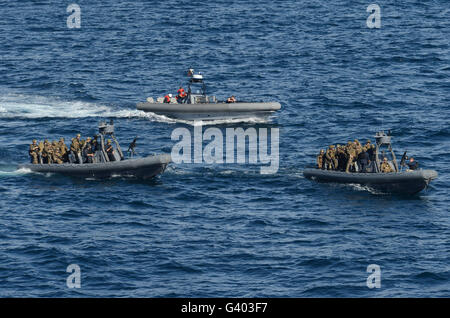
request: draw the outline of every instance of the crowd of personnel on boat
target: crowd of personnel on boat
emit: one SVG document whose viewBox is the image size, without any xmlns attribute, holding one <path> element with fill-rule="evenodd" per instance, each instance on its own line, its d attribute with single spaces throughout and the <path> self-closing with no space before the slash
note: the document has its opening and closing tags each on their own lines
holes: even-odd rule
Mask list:
<svg viewBox="0 0 450 318">
<path fill-rule="evenodd" d="M 81 139 L 81 135 L 77 133 L 77 136 L 71 140 L 70 148 L 66 146 L 64 138 L 62 138 L 58 141 L 49 142 L 48 139 L 37 143 L 37 140 L 33 140 L 29 148 L 30 159 L 32 164 L 52 164 L 75 163 L 95 163 L 95 152 L 102 149 L 97 139 L 99 137 L 96 135 L 92 138 L 87 136 L 86 140 Z M 115 161 L 114 147 L 108 138 L 105 148 L 106 153 L 108 156 L 109 161 Z"/>
<path fill-rule="evenodd" d="M 363 145 L 356 139 L 352 142 L 350 141 L 345 145 L 330 145 L 325 152 L 322 148 L 316 159 L 317 167 L 324 170 L 330 170 L 350 172 L 374 172 L 374 165 L 376 153 L 376 145 L 369 140 Z M 380 171 L 384 173 L 389 173 L 395 171 L 392 166 L 387 157 L 383 157 L 380 167 Z M 412 156 L 406 164 L 408 166 L 408 170 L 414 170 L 418 169 L 418 164 Z"/>
<path fill-rule="evenodd" d="M 352 142 L 350 141 L 345 145 L 330 145 L 326 151 L 322 149 L 317 157 L 317 166 L 319 169 L 351 172 L 356 171 L 368 171 L 371 162 L 375 160 L 375 146 L 369 139 L 364 146 L 356 139 Z"/>
</svg>

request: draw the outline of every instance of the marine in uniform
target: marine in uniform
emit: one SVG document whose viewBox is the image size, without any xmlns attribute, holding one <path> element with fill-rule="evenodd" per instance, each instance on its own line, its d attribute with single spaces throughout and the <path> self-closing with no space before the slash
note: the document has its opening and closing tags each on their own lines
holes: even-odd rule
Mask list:
<svg viewBox="0 0 450 318">
<path fill-rule="evenodd" d="M 323 166 L 324 160 L 324 155 L 325 153 L 323 149 L 321 149 L 319 155 L 317 157 L 317 165 L 318 169 L 322 169 L 325 167 Z"/>
<path fill-rule="evenodd" d="M 353 160 L 354 161 L 356 157 L 356 153 L 354 144 L 350 141 L 347 144 L 346 149 L 347 161 L 346 165 L 345 172 L 350 172 L 350 168 L 353 164 Z"/>
<path fill-rule="evenodd" d="M 393 170 L 389 163 L 388 164 L 387 158 L 383 158 L 383 161 L 381 165 L 380 169 L 382 173 L 389 173 L 393 172 Z"/>
<path fill-rule="evenodd" d="M 330 145 L 325 154 L 325 165 L 327 170 L 333 170 L 337 168 L 337 164 L 335 147 L 334 145 Z"/>
<path fill-rule="evenodd" d="M 42 154 L 42 155 L 44 159 L 44 163 L 50 164 L 53 163 L 53 149 L 52 145 L 47 141 L 49 140 L 45 140 L 44 143 L 44 148 Z"/>
<path fill-rule="evenodd" d="M 69 150 L 65 142 L 64 138 L 61 137 L 58 143 L 58 148 L 61 154 L 62 161 L 64 162 L 68 162 L 68 154 Z"/>
<path fill-rule="evenodd" d="M 37 140 L 34 139 L 30 145 L 29 150 L 29 156 L 30 154 L 32 164 L 37 164 L 40 162 L 38 161 L 39 155 L 39 147 L 37 143 Z"/>
<path fill-rule="evenodd" d="M 57 141 L 53 141 L 52 146 L 53 151 L 52 155 L 52 159 L 53 163 L 62 164 L 63 162 L 62 157 L 59 146 Z"/>
</svg>

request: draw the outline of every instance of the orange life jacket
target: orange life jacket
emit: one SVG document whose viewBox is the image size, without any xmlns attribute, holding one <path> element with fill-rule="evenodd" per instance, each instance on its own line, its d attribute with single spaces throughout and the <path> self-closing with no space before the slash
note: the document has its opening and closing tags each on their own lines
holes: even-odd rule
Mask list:
<svg viewBox="0 0 450 318">
<path fill-rule="evenodd" d="M 164 102 L 166 103 L 170 103 L 170 98 L 167 94 L 164 98 Z"/>
<path fill-rule="evenodd" d="M 182 88 L 181 88 L 176 92 L 178 92 L 178 96 L 184 98 L 186 95 L 185 90 Z"/>
</svg>

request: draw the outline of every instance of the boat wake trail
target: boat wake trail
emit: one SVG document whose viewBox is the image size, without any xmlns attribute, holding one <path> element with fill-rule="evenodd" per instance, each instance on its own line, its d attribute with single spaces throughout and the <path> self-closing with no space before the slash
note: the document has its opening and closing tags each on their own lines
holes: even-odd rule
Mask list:
<svg viewBox="0 0 450 318">
<path fill-rule="evenodd" d="M 97 103 L 81 101 L 69 101 L 58 98 L 51 98 L 42 96 L 15 94 L 8 94 L 6 95 L 0 95 L 0 119 L 5 118 L 37 119 L 38 118 L 74 118 L 97 117 L 122 118 L 142 118 L 148 120 L 173 124 L 202 125 L 232 124 L 241 122 L 250 123 L 267 123 L 269 119 L 264 119 L 253 117 L 237 119 L 226 119 L 197 121 L 191 120 L 173 119 L 166 116 L 134 109 L 122 109 Z"/>
<path fill-rule="evenodd" d="M 0 165 L 0 178 L 5 177 L 11 177 L 22 176 L 27 174 L 34 173 L 29 169 L 22 168 L 18 169 L 17 170 L 16 166 L 8 166 Z"/>
<path fill-rule="evenodd" d="M 95 103 L 80 101 L 69 101 L 58 98 L 52 98 L 33 95 L 8 94 L 0 96 L 0 118 L 24 118 L 28 119 L 45 118 L 74 118 L 97 117 L 111 117 L 116 118 L 137 117 L 141 117 L 141 111 L 125 109 L 118 109 L 113 107 Z"/>
<path fill-rule="evenodd" d="M 252 117 L 232 119 L 225 119 L 203 120 L 187 120 L 171 118 L 163 115 L 159 115 L 155 113 L 136 110 L 135 115 L 137 117 L 146 118 L 150 120 L 155 121 L 174 124 L 184 124 L 194 126 L 222 125 L 223 124 L 248 123 L 261 124 L 270 122 L 270 119 L 268 119 L 257 117 Z"/>
</svg>

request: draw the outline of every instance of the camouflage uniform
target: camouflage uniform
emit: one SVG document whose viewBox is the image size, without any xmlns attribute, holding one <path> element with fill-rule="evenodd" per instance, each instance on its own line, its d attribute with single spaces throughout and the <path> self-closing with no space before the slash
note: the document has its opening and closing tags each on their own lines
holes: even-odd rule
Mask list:
<svg viewBox="0 0 450 318">
<path fill-rule="evenodd" d="M 46 140 L 44 142 L 44 148 L 42 153 L 42 157 L 43 156 L 45 160 L 46 158 L 46 163 L 50 164 L 53 163 L 53 148 L 51 144 Z"/>
<path fill-rule="evenodd" d="M 29 148 L 29 154 L 32 160 L 32 164 L 38 164 L 39 148 L 39 147 L 36 140 L 33 140 L 32 143 Z"/>
<path fill-rule="evenodd" d="M 393 171 L 391 167 L 388 162 L 382 162 L 380 169 L 382 173 L 388 173 L 393 172 Z"/>
<path fill-rule="evenodd" d="M 337 168 L 337 164 L 336 153 L 334 145 L 330 145 L 325 154 L 325 166 L 327 170 L 333 170 Z"/>
<path fill-rule="evenodd" d="M 356 151 L 353 143 L 349 142 L 348 142 L 346 147 L 347 161 L 345 171 L 348 172 L 350 171 L 350 168 L 354 161 L 356 157 Z"/>
<path fill-rule="evenodd" d="M 54 141 L 52 144 L 53 154 L 52 152 L 52 157 L 53 163 L 61 164 L 63 163 L 62 158 L 62 157 L 59 146 L 57 141 Z"/>
<path fill-rule="evenodd" d="M 68 154 L 69 150 L 65 143 L 65 142 L 64 138 L 60 138 L 59 142 L 58 143 L 58 148 L 61 154 L 61 159 L 62 157 L 63 162 L 67 162 L 68 160 Z"/>
<path fill-rule="evenodd" d="M 323 169 L 324 157 L 324 151 L 325 150 L 321 149 L 319 155 L 317 157 L 317 166 L 319 169 Z"/>
</svg>

